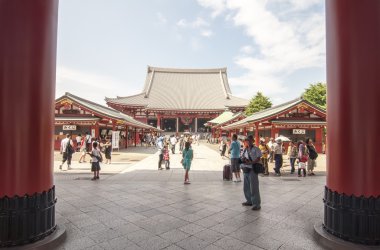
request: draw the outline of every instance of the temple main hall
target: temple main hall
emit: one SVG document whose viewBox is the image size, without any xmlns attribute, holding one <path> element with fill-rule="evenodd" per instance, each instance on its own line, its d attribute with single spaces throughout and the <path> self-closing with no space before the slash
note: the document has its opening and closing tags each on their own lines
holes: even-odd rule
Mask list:
<svg viewBox="0 0 380 250">
<path fill-rule="evenodd" d="M 158 128 L 166 132 L 206 132 L 205 124 L 222 113 L 227 109 L 233 112 L 238 112 L 243 111 L 250 101 L 234 96 L 233 97 L 228 81 L 227 72 L 227 68 L 197 69 L 161 68 L 148 66 L 145 84 L 141 93 L 129 96 L 112 98 L 106 98 L 107 105 L 126 114 L 131 116 L 137 120 Z"/>
</svg>

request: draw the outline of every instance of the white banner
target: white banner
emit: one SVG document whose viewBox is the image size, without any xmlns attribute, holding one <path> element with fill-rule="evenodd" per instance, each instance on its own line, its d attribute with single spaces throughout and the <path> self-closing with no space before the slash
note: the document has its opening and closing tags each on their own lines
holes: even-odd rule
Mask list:
<svg viewBox="0 0 380 250">
<path fill-rule="evenodd" d="M 117 149 L 115 148 L 119 149 L 119 143 L 120 135 L 120 131 L 112 131 L 112 149 Z"/>
</svg>

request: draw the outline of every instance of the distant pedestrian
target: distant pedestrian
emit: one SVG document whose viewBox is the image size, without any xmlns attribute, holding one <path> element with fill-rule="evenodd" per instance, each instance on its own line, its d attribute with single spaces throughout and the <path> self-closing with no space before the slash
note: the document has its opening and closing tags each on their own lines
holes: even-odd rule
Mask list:
<svg viewBox="0 0 380 250">
<path fill-rule="evenodd" d="M 253 169 L 253 165 L 260 162 L 260 159 L 262 155 L 260 149 L 254 145 L 254 140 L 251 134 L 247 139 L 248 143 L 248 147 L 243 151 L 242 160 L 242 164 L 241 166 L 243 170 L 244 178 L 244 194 L 247 201 L 242 203 L 243 206 L 252 206 L 252 210 L 261 210 L 261 201 L 259 189 L 259 182 L 258 175 Z"/>
<path fill-rule="evenodd" d="M 225 153 L 227 148 L 227 144 L 225 140 L 223 139 L 222 139 L 220 144 L 221 156 L 223 158 L 225 157 Z"/>
<path fill-rule="evenodd" d="M 276 176 L 280 176 L 281 175 L 280 170 L 281 166 L 282 168 L 283 160 L 283 156 L 282 158 L 283 150 L 282 141 L 281 139 L 277 139 L 275 144 L 273 144 L 274 149 L 273 151 L 274 153 L 275 167 L 274 169 Z"/>
<path fill-rule="evenodd" d="M 156 144 L 158 150 L 159 156 L 158 166 L 158 170 L 162 170 L 162 165 L 161 167 L 163 160 L 163 155 L 164 143 L 164 139 L 162 136 L 158 138 Z"/>
<path fill-rule="evenodd" d="M 81 141 L 82 139 L 81 134 L 78 134 L 76 137 L 76 151 L 79 152 L 80 152 L 81 145 Z"/>
<path fill-rule="evenodd" d="M 105 159 L 106 158 L 105 164 L 111 164 L 111 158 L 112 148 L 112 144 L 109 137 L 108 138 L 107 136 L 106 141 L 103 146 L 104 148 Z"/>
<path fill-rule="evenodd" d="M 81 155 L 78 162 L 80 163 L 85 162 L 87 161 L 85 159 L 87 151 L 86 150 L 86 137 L 84 136 L 82 136 L 81 145 L 80 151 Z"/>
<path fill-rule="evenodd" d="M 167 171 L 168 170 L 170 169 L 170 157 L 169 152 L 168 145 L 165 145 L 164 148 L 163 155 L 163 159 L 165 163 L 165 167 Z"/>
<path fill-rule="evenodd" d="M 298 177 L 302 177 L 301 172 L 302 170 L 303 174 L 303 177 L 306 177 L 306 164 L 308 160 L 307 148 L 304 142 L 303 141 L 299 141 L 298 144 L 298 157 L 299 161 L 298 166 Z"/>
<path fill-rule="evenodd" d="M 297 147 L 295 143 L 291 141 L 289 144 L 288 149 L 288 155 L 291 167 L 291 173 L 292 175 L 295 171 L 295 163 L 298 155 L 298 151 Z"/>
<path fill-rule="evenodd" d="M 308 159 L 307 165 L 308 175 L 315 175 L 313 171 L 316 166 L 316 160 L 318 156 L 316 149 L 311 138 L 307 138 L 306 140 L 306 144 L 308 151 L 309 158 Z"/>
<path fill-rule="evenodd" d="M 269 158 L 268 159 L 270 163 L 273 163 L 274 159 L 274 143 L 275 143 L 273 138 L 270 138 L 268 143 L 267 146 L 268 146 L 270 150 L 269 154 Z"/>
<path fill-rule="evenodd" d="M 182 153 L 184 146 L 185 142 L 184 139 L 184 135 L 181 135 L 179 141 L 180 153 Z"/>
<path fill-rule="evenodd" d="M 91 136 L 89 133 L 90 132 L 86 132 L 85 138 L 86 140 L 86 151 L 89 152 L 90 152 L 91 148 L 92 137 Z"/>
<path fill-rule="evenodd" d="M 185 171 L 184 184 L 190 184 L 189 176 L 189 172 L 193 158 L 193 151 L 190 146 L 191 144 L 190 142 L 186 142 L 185 144 L 185 148 L 182 154 L 182 158 L 183 157 L 181 162 Z"/>
<path fill-rule="evenodd" d="M 101 169 L 100 167 L 100 163 L 103 160 L 102 155 L 99 149 L 98 148 L 98 142 L 95 141 L 92 145 L 93 148 L 92 149 L 91 153 L 89 153 L 92 158 L 91 162 L 92 168 L 91 166 L 91 170 L 94 174 L 93 178 L 90 180 L 94 180 L 99 179 L 99 173 Z"/>
<path fill-rule="evenodd" d="M 170 142 L 171 146 L 172 154 L 175 154 L 175 148 L 177 141 L 176 137 L 175 136 L 174 134 L 171 138 L 170 136 Z"/>
<path fill-rule="evenodd" d="M 262 154 L 261 160 L 264 168 L 264 175 L 269 175 L 268 164 L 268 159 L 270 151 L 270 150 L 266 143 L 265 144 L 265 139 L 261 139 L 260 142 L 259 148 Z"/>
<path fill-rule="evenodd" d="M 69 133 L 68 135 L 67 133 L 66 138 L 62 139 L 60 148 L 60 152 L 62 155 L 62 162 L 58 169 L 61 169 L 62 171 L 62 165 L 67 161 L 68 170 L 70 170 L 72 155 L 75 151 L 73 142 L 70 137 L 72 136 Z"/>
<path fill-rule="evenodd" d="M 237 141 L 237 136 L 235 133 L 232 137 L 232 141 L 229 150 L 231 165 L 232 173 L 234 173 L 235 177 L 234 183 L 235 182 L 241 182 L 240 173 L 240 166 L 239 162 L 240 158 L 240 144 L 238 140 Z"/>
</svg>

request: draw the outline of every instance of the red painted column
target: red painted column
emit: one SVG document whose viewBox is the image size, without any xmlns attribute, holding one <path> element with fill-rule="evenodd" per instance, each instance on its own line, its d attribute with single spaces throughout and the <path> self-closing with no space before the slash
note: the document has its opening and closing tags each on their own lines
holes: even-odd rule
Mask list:
<svg viewBox="0 0 380 250">
<path fill-rule="evenodd" d="M 255 142 L 256 146 L 259 146 L 259 124 L 257 123 L 253 124 L 255 125 Z"/>
<path fill-rule="evenodd" d="M 355 0 L 326 0 L 327 54 L 328 112 L 327 125 L 328 136 L 327 175 L 327 186 L 325 192 L 325 215 L 324 226 L 327 231 L 344 239 L 369 244 L 380 244 L 380 229 L 378 224 L 380 220 L 379 206 L 373 204 L 380 204 L 380 171 L 378 153 L 380 122 L 380 83 L 380 1 L 376 0 L 359 1 Z"/>
<path fill-rule="evenodd" d="M 315 140 L 314 145 L 318 153 L 321 153 L 322 151 L 323 131 L 323 127 L 319 128 L 316 128 L 315 131 Z"/>
<path fill-rule="evenodd" d="M 0 182 L 0 214 L 0 247 L 22 244 L 39 239 L 39 233 L 42 238 L 55 228 L 54 212 L 55 202 L 53 175 L 53 154 L 54 114 L 56 67 L 58 0 L 35 0 L 31 1 L 15 0 L 1 0 L 0 5 L 0 111 L 0 131 L 2 131 L 2 141 L 7 143 L 2 146 L 0 152 L 1 165 Z M 36 214 L 40 215 L 37 219 Z"/>
</svg>

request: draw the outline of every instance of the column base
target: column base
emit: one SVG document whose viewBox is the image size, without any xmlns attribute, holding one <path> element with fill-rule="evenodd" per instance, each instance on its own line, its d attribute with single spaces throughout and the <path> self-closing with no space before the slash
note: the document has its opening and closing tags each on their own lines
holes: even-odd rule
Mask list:
<svg viewBox="0 0 380 250">
<path fill-rule="evenodd" d="M 344 240 L 366 245 L 380 245 L 380 196 L 376 198 L 372 197 L 367 198 L 363 196 L 359 197 L 353 196 L 355 195 L 348 196 L 343 193 L 334 192 L 327 187 L 325 187 L 324 204 L 324 221 L 323 226 L 324 230 L 333 235 Z"/>
<path fill-rule="evenodd" d="M 40 240 L 51 234 L 56 230 L 55 217 L 55 205 L 56 201 L 55 194 L 55 188 L 54 186 L 46 192 L 38 193 L 31 195 L 8 197 L 7 196 L 0 198 L 0 247 L 9 247 L 32 243 Z"/>
<path fill-rule="evenodd" d="M 379 249 L 378 246 L 369 246 L 358 244 L 353 243 L 348 241 L 346 241 L 331 234 L 326 231 L 323 227 L 323 226 L 322 222 L 320 222 L 314 225 L 314 238 L 318 244 L 322 246 L 327 249 L 336 250 L 359 250 L 357 249 L 366 250 L 370 250 Z"/>
</svg>

